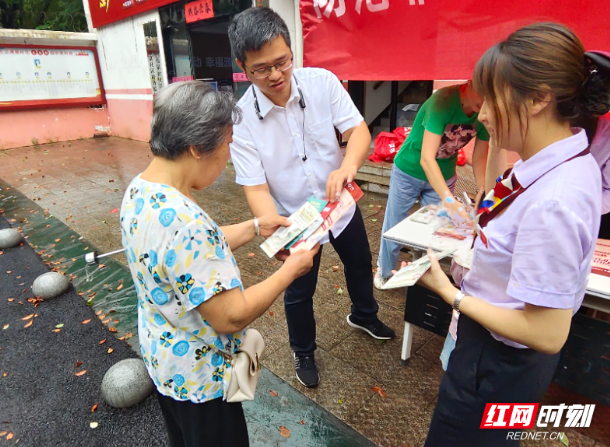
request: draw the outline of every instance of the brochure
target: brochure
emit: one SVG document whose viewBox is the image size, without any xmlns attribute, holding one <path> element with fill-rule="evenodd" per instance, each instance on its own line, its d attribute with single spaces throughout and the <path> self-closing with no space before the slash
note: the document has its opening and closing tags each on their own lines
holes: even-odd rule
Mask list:
<svg viewBox="0 0 610 447">
<path fill-rule="evenodd" d="M 381 289 L 390 289 L 402 287 L 409 287 L 414 285 L 426 272 L 430 267 L 430 260 L 427 254 L 397 271 L 384 285 Z M 444 258 L 452 254 L 456 250 L 454 249 L 435 254 L 439 261 Z"/>
<path fill-rule="evenodd" d="M 594 252 L 592 264 L 592 273 L 606 276 L 610 276 L 610 240 L 602 239 L 597 240 L 596 248 Z"/>
<path fill-rule="evenodd" d="M 351 182 L 346 184 L 340 195 L 340 199 L 333 203 L 328 203 L 321 212 L 321 216 L 324 220 L 322 224 L 307 238 L 302 238 L 290 248 L 292 253 L 302 250 L 311 250 L 317 243 L 321 241 L 336 222 L 364 195 L 362 191 L 355 182 Z"/>
<path fill-rule="evenodd" d="M 317 209 L 311 203 L 307 202 L 296 212 L 287 218 L 293 224 L 288 227 L 282 227 L 275 231 L 261 246 L 264 252 L 270 257 L 272 257 L 292 241 L 312 224 L 320 215 Z"/>
</svg>

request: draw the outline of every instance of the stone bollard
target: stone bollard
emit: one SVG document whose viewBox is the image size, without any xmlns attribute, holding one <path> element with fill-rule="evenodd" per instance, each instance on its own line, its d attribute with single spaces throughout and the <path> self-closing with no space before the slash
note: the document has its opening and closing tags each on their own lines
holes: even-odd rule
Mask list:
<svg viewBox="0 0 610 447">
<path fill-rule="evenodd" d="M 127 408 L 139 403 L 148 397 L 154 389 L 154 384 L 149 376 L 144 363 L 141 359 L 125 359 L 112 366 L 106 373 L 102 382 L 101 389 L 102 395 L 107 404 L 116 408 Z"/>
<path fill-rule="evenodd" d="M 0 230 L 0 249 L 11 248 L 16 247 L 20 245 L 22 241 L 22 235 L 17 230 L 8 228 L 10 229 L 4 229 Z"/>
<path fill-rule="evenodd" d="M 41 275 L 35 280 L 32 286 L 32 292 L 35 297 L 39 297 L 45 300 L 54 298 L 64 293 L 68 290 L 70 284 L 68 278 L 61 274 L 56 272 L 49 272 Z"/>
</svg>

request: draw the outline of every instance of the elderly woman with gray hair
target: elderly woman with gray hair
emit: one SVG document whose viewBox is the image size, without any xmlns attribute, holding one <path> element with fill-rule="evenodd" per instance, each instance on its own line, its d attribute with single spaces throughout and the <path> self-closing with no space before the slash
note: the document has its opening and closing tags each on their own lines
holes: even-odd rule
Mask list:
<svg viewBox="0 0 610 447">
<path fill-rule="evenodd" d="M 228 161 L 233 124 L 241 115 L 231 95 L 214 91 L 204 83 L 193 81 L 168 85 L 157 95 L 154 102 L 150 144 L 154 158 L 145 171 L 133 179 L 126 192 L 121 209 L 121 222 L 123 242 L 138 295 L 138 328 L 142 357 L 156 388 L 172 446 L 216 445 L 237 447 L 249 445 L 246 423 L 240 403 L 227 403 L 226 398 L 231 372 L 231 363 L 227 360 L 239 347 L 247 326 L 269 308 L 282 291 L 296 279 L 310 270 L 317 250 L 291 255 L 279 270 L 266 280 L 245 290 L 232 252 L 258 235 L 268 237 L 280 226 L 290 225 L 284 217 L 264 217 L 220 228 L 194 200 L 192 190 L 201 190 L 212 184 L 222 172 Z"/>
</svg>

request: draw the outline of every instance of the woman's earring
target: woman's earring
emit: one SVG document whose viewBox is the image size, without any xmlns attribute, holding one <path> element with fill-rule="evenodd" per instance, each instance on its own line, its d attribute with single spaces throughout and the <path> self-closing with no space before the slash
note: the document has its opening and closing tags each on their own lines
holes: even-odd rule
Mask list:
<svg viewBox="0 0 610 447">
<path fill-rule="evenodd" d="M 198 163 L 201 159 L 201 157 L 197 157 L 197 158 Z"/>
</svg>

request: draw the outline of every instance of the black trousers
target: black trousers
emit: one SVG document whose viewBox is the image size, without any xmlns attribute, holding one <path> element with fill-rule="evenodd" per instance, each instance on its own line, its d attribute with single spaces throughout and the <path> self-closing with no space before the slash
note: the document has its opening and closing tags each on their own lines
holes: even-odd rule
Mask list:
<svg viewBox="0 0 610 447">
<path fill-rule="evenodd" d="M 539 403 L 552 380 L 561 354 L 549 355 L 529 349 L 519 349 L 508 346 L 494 339 L 488 330 L 462 313 L 459 321 L 456 347 L 450 357 L 447 370 L 441 382 L 438 399 L 425 447 L 492 447 L 519 446 L 519 441 L 507 440 L 507 430 L 495 429 L 479 429 L 487 403 Z"/>
<path fill-rule="evenodd" d="M 246 423 L 241 403 L 228 403 L 220 397 L 204 403 L 196 404 L 190 401 L 178 401 L 157 392 L 158 398 L 167 427 L 171 447 L 249 447 L 249 441 Z"/>
<path fill-rule="evenodd" d="M 330 242 L 337 252 L 344 266 L 344 272 L 346 277 L 347 287 L 352 303 L 352 315 L 365 323 L 377 319 L 378 306 L 373 294 L 372 257 L 365 226 L 359 207 L 356 204 L 356 211 L 351 221 L 337 239 L 330 235 Z M 316 348 L 316 326 L 313 307 L 313 297 L 316 290 L 319 269 L 322 252 L 322 247 L 314 259 L 313 268 L 305 275 L 297 279 L 286 289 L 284 300 L 291 349 L 298 355 L 312 355 Z"/>
<path fill-rule="evenodd" d="M 600 228 L 598 237 L 602 239 L 610 239 L 610 213 L 604 215 L 602 215 L 601 218 Z"/>
</svg>

